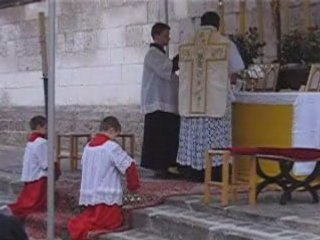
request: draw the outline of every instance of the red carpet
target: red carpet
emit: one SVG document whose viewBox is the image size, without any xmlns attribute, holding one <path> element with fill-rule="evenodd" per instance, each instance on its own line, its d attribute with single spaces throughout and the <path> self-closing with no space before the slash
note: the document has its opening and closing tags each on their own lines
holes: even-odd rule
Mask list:
<svg viewBox="0 0 320 240">
<path fill-rule="evenodd" d="M 131 209 L 143 208 L 157 205 L 162 203 L 167 197 L 179 195 L 203 194 L 203 184 L 184 181 L 170 180 L 141 179 L 141 187 L 136 194 L 125 194 L 124 201 L 124 207 L 126 219 L 126 224 L 118 231 L 121 231 L 129 229 L 131 225 Z M 66 180 L 64 179 L 57 182 L 56 197 L 56 212 L 55 221 L 56 229 L 55 229 L 57 237 L 61 236 L 66 230 L 67 222 L 70 217 L 80 212 L 81 210 L 78 205 L 80 184 L 78 180 Z M 26 221 L 26 228 L 29 235 L 35 239 L 45 239 L 46 231 L 46 213 L 37 213 L 29 216 Z M 102 233 L 90 233 L 90 239 L 95 239 L 97 235 Z"/>
</svg>

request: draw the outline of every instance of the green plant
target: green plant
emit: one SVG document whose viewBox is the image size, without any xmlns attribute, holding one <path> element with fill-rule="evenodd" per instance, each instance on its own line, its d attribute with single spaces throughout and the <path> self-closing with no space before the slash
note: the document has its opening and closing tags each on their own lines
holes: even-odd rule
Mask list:
<svg viewBox="0 0 320 240">
<path fill-rule="evenodd" d="M 287 34 L 283 36 L 281 47 L 281 62 L 285 64 L 288 63 L 293 63 L 306 64 L 320 62 L 320 29 L 316 28 L 311 28 L 308 32 L 296 30 L 292 30 Z"/>
<path fill-rule="evenodd" d="M 229 35 L 229 38 L 234 42 L 237 47 L 247 69 L 250 64 L 256 63 L 255 62 L 258 58 L 263 56 L 263 49 L 266 44 L 265 42 L 261 42 L 259 38 L 258 28 L 254 27 L 250 27 L 248 31 L 244 34 L 241 34 Z"/>
</svg>

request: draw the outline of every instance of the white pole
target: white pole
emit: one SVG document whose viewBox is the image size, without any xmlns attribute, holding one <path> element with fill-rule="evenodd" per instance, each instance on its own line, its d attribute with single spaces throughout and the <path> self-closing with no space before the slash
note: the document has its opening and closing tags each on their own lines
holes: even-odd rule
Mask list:
<svg viewBox="0 0 320 240">
<path fill-rule="evenodd" d="M 49 20 L 48 25 L 49 26 L 48 31 L 48 69 L 48 178 L 47 205 L 47 240 L 55 240 L 54 231 L 55 225 L 54 221 L 55 217 L 54 212 L 54 169 L 55 153 L 54 149 L 55 141 L 55 37 L 56 27 L 55 23 L 56 19 L 56 4 L 55 0 L 48 0 L 48 16 Z"/>
</svg>

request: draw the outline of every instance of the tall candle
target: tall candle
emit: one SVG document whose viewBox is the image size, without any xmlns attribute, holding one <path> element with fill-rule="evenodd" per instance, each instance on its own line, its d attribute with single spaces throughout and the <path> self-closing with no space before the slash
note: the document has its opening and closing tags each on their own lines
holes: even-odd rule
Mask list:
<svg viewBox="0 0 320 240">
<path fill-rule="evenodd" d="M 239 4 L 240 12 L 240 33 L 245 33 L 246 29 L 246 0 L 240 0 L 240 6 Z"/>
<path fill-rule="evenodd" d="M 257 0 L 258 16 L 258 22 L 259 38 L 262 43 L 264 40 L 264 7 L 263 0 Z"/>
<path fill-rule="evenodd" d="M 304 0 L 303 5 L 304 12 L 303 10 L 302 12 L 302 16 L 304 24 L 304 30 L 307 31 L 308 31 L 311 26 L 310 15 L 311 14 L 310 11 L 310 0 Z"/>
<path fill-rule="evenodd" d="M 223 0 L 219 0 L 218 3 L 218 11 L 220 18 L 220 30 L 221 34 L 224 34 L 225 32 L 225 26 L 224 11 L 224 2 Z"/>
</svg>

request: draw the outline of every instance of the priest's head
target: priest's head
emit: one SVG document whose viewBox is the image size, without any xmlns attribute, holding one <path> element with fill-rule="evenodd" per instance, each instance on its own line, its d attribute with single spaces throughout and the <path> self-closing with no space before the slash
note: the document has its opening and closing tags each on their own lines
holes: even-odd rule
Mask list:
<svg viewBox="0 0 320 240">
<path fill-rule="evenodd" d="M 154 24 L 151 31 L 151 35 L 154 41 L 154 43 L 158 44 L 162 46 L 166 46 L 169 44 L 170 38 L 170 26 L 164 23 L 159 22 Z"/>
<path fill-rule="evenodd" d="M 218 29 L 219 29 L 220 23 L 220 19 L 219 15 L 215 12 L 212 11 L 204 13 L 201 17 L 201 26 L 212 26 Z"/>
</svg>

